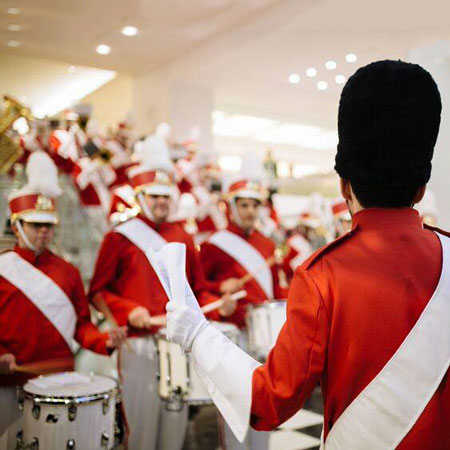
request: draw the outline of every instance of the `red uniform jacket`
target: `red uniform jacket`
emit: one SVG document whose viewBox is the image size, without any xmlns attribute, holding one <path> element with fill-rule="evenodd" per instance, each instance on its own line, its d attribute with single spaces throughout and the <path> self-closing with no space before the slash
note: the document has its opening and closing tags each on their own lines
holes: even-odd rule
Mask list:
<svg viewBox="0 0 450 450">
<path fill-rule="evenodd" d="M 104 300 L 120 325 L 127 325 L 129 313 L 137 306 L 143 306 L 147 308 L 152 316 L 166 314 L 165 307 L 168 300 L 167 296 L 156 274 L 144 253 L 124 236 L 113 230 L 106 235 L 100 249 L 88 298 L 93 299 L 97 294 L 101 294 Z M 205 291 L 205 281 L 199 260 L 199 256 L 191 237 L 185 232 L 180 224 L 167 222 L 159 225 L 139 215 L 141 220 L 158 232 L 167 242 L 180 242 L 186 244 L 186 268 L 187 278 L 199 302 L 203 304 L 216 299 Z M 147 333 L 146 331 L 131 329 L 128 336 L 133 336 Z M 151 330 L 152 334 L 157 331 L 156 326 Z"/>
<path fill-rule="evenodd" d="M 35 361 L 65 358 L 73 358 L 72 351 L 54 326 L 34 304 L 16 287 L 0 276 L 0 354 L 11 353 L 15 356 L 18 365 Z M 109 334 L 100 332 L 95 325 L 91 323 L 89 307 L 78 270 L 73 266 L 48 250 L 36 257 L 32 251 L 16 247 L 14 251 L 54 281 L 65 293 L 72 302 L 78 317 L 74 339 L 82 346 L 98 353 L 107 354 L 106 342 Z M 27 379 L 37 375 L 16 374 L 12 375 L 0 375 L 0 386 L 21 384 Z M 73 366 L 66 369 L 72 370 Z"/>
<path fill-rule="evenodd" d="M 235 259 L 213 244 L 207 241 L 202 245 L 200 255 L 201 261 L 208 284 L 208 289 L 213 292 L 219 293 L 220 284 L 225 280 L 229 278 L 241 278 L 247 274 L 246 269 L 239 264 Z M 245 327 L 245 321 L 246 311 L 248 304 L 257 304 L 272 299 L 268 299 L 265 293 L 255 280 L 251 279 L 243 287 L 247 292 L 247 297 L 237 303 L 237 307 L 235 311 L 231 316 L 221 319 L 222 320 L 233 323 L 239 327 Z M 238 235 L 259 251 L 266 260 L 274 255 L 275 247 L 273 241 L 255 230 L 248 237 L 240 227 L 231 222 L 227 230 Z M 287 290 L 280 287 L 278 272 L 280 265 L 274 264 L 271 269 L 273 281 L 274 294 L 276 299 L 281 299 L 286 298 Z"/>
<path fill-rule="evenodd" d="M 442 251 L 439 239 L 434 232 L 422 228 L 418 213 L 411 208 L 393 209 L 370 208 L 359 212 L 353 217 L 353 230 L 314 254 L 297 269 L 289 293 L 287 307 L 287 320 L 265 365 L 255 370 L 253 379 L 251 424 L 258 430 L 270 429 L 285 421 L 301 407 L 317 383 L 321 383 L 324 399 L 324 416 L 325 436 L 341 414 L 382 369 L 397 350 L 417 321 L 434 292 L 441 274 Z M 433 397 L 413 428 L 399 445 L 398 449 L 450 449 L 450 381 L 447 374 Z"/>
</svg>

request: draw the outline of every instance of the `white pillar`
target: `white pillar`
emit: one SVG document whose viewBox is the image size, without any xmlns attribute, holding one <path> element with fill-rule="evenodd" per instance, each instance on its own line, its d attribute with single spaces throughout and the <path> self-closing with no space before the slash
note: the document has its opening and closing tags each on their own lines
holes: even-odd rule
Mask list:
<svg viewBox="0 0 450 450">
<path fill-rule="evenodd" d="M 438 41 L 426 47 L 415 49 L 410 52 L 410 62 L 419 64 L 431 73 L 437 84 L 441 94 L 442 102 L 442 112 L 439 136 L 435 150 L 431 178 L 429 183 L 429 187 L 435 195 L 438 209 L 438 226 L 446 230 L 450 230 L 450 41 Z"/>
</svg>

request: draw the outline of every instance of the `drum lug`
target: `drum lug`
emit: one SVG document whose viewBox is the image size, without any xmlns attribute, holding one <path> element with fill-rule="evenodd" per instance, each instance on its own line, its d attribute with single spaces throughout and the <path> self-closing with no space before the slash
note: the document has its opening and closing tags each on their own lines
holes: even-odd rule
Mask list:
<svg viewBox="0 0 450 450">
<path fill-rule="evenodd" d="M 39 443 L 38 438 L 35 437 L 28 446 L 30 450 L 39 450 Z"/>
<path fill-rule="evenodd" d="M 71 423 L 72 422 L 75 420 L 77 413 L 77 407 L 75 403 L 76 402 L 71 401 L 68 405 L 68 419 Z"/>
<path fill-rule="evenodd" d="M 75 450 L 76 448 L 75 440 L 73 439 L 71 439 L 67 441 L 66 450 Z"/>
<path fill-rule="evenodd" d="M 170 391 L 169 397 L 168 401 L 165 402 L 165 408 L 167 411 L 178 412 L 182 410 L 183 406 L 183 397 L 181 388 L 179 386 Z"/>
<path fill-rule="evenodd" d="M 16 394 L 18 402 L 18 407 L 20 411 L 23 411 L 24 407 L 24 392 L 23 390 L 19 385 L 16 389 Z"/>
<path fill-rule="evenodd" d="M 38 420 L 40 416 L 40 408 L 41 410 L 39 403 L 36 402 L 36 400 L 33 400 L 32 413 L 32 417 L 33 415 L 34 419 Z"/>
<path fill-rule="evenodd" d="M 105 432 L 103 432 L 101 438 L 101 447 L 105 449 L 108 449 L 109 439 L 109 434 Z"/>
<path fill-rule="evenodd" d="M 106 415 L 109 409 L 110 403 L 110 396 L 109 394 L 105 394 L 105 395 L 102 402 L 102 409 L 103 415 Z"/>
</svg>

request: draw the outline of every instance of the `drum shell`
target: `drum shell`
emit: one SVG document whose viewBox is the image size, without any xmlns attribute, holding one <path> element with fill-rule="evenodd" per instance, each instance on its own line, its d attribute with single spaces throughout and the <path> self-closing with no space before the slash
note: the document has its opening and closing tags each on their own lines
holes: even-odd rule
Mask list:
<svg viewBox="0 0 450 450">
<path fill-rule="evenodd" d="M 173 400 L 173 391 L 178 392 L 182 400 L 192 405 L 203 405 L 212 404 L 212 401 L 207 390 L 198 374 L 196 370 L 190 354 L 185 354 L 179 345 L 168 341 L 166 337 L 165 330 L 161 330 L 156 336 L 159 362 L 158 379 L 159 384 L 158 391 L 160 398 L 167 402 Z M 237 344 L 239 337 L 239 332 L 238 328 L 231 324 L 218 322 L 211 322 L 211 324 L 220 330 L 231 340 Z"/>
<path fill-rule="evenodd" d="M 249 305 L 247 312 L 247 325 L 248 345 L 249 353 L 254 357 L 260 361 L 265 361 L 270 351 L 275 344 L 280 331 L 286 320 L 286 300 L 274 300 L 255 305 Z"/>
<path fill-rule="evenodd" d="M 84 449 L 94 450 L 111 449 L 115 446 L 115 427 L 117 388 L 89 396 L 57 397 L 38 395 L 27 391 L 24 386 L 23 443 L 28 446 L 37 438 L 40 449 L 67 449 L 69 440 L 73 440 L 77 450 Z M 73 420 L 69 420 L 69 408 L 71 412 L 76 411 Z"/>
</svg>

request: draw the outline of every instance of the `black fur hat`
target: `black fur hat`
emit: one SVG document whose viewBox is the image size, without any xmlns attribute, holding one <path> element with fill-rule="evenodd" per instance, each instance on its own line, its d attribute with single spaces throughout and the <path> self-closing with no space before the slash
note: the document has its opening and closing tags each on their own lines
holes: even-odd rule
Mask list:
<svg viewBox="0 0 450 450">
<path fill-rule="evenodd" d="M 441 104 L 440 94 L 436 84 L 430 74 L 419 65 L 396 61 L 387 60 L 372 63 L 359 69 L 348 81 L 342 91 L 339 107 L 338 120 L 339 142 L 337 150 L 335 169 L 340 177 L 365 185 L 378 184 L 389 186 L 421 185 L 427 183 L 431 174 L 431 162 L 440 124 Z"/>
</svg>

